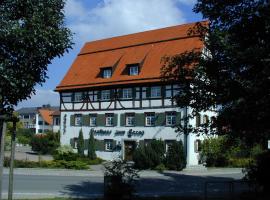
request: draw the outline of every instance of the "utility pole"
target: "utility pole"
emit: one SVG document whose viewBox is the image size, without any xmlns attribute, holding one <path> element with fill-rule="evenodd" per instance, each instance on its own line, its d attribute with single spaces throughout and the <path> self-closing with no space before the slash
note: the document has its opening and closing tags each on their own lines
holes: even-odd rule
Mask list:
<svg viewBox="0 0 270 200">
<path fill-rule="evenodd" d="M 13 177 L 14 161 L 15 153 L 16 139 L 15 141 L 16 137 L 16 123 L 19 121 L 17 117 L 12 117 L 12 121 L 11 119 L 13 125 L 12 129 L 11 144 L 11 148 L 10 163 L 9 180 L 8 196 L 8 200 L 12 200 L 13 198 Z"/>
<path fill-rule="evenodd" d="M 5 117 L 6 117 L 5 115 L 1 115 L 0 118 L 0 126 L 2 125 L 2 127 L 0 127 L 0 136 L 1 136 L 0 138 L 1 142 L 0 151 L 0 200 L 2 200 L 2 187 L 3 175 L 4 159 L 4 150 L 5 138 L 6 128 L 6 124 L 5 120 L 6 121 Z"/>
</svg>

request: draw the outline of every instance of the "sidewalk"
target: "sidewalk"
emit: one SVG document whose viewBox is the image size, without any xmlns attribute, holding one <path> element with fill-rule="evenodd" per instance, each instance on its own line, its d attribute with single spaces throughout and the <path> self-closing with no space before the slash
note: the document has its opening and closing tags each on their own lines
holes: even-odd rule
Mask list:
<svg viewBox="0 0 270 200">
<path fill-rule="evenodd" d="M 14 169 L 14 174 L 19 175 L 32 175 L 49 176 L 73 176 L 94 177 L 103 177 L 104 173 L 104 172 L 101 165 L 93 165 L 92 167 L 91 165 L 91 170 L 79 170 L 59 169 L 55 169 L 33 168 L 18 168 Z M 162 173 L 152 170 L 146 170 L 140 171 L 140 177 L 153 177 L 164 176 L 164 174 L 186 175 L 207 176 L 216 175 L 223 174 L 221 175 L 230 174 L 243 174 L 241 168 L 211 168 L 206 170 L 200 171 L 197 170 L 193 171 L 168 171 L 166 170 Z M 8 168 L 4 168 L 4 174 L 8 174 L 9 173 L 9 169 Z"/>
</svg>

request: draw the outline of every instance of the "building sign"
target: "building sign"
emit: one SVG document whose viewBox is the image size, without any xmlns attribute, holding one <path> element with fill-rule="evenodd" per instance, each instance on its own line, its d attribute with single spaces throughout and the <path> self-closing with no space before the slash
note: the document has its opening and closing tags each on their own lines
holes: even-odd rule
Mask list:
<svg viewBox="0 0 270 200">
<path fill-rule="evenodd" d="M 117 130 L 114 132 L 114 136 L 124 136 L 127 132 L 127 135 L 129 138 L 133 136 L 134 137 L 142 137 L 144 135 L 144 131 L 138 131 L 131 129 L 127 130 L 129 131 L 123 131 Z M 92 128 L 90 131 L 96 135 L 110 135 L 112 132 L 112 130 L 96 129 Z"/>
</svg>

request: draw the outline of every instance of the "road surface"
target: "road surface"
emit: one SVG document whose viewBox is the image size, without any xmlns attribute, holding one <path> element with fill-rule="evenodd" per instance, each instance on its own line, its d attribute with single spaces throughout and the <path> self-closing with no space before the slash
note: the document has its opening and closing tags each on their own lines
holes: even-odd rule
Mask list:
<svg viewBox="0 0 270 200">
<path fill-rule="evenodd" d="M 103 177 L 102 173 L 97 172 L 62 171 L 39 170 L 25 171 L 16 171 L 14 178 L 14 198 L 21 198 L 19 199 L 28 198 L 63 197 L 82 198 L 99 197 L 103 195 Z M 161 174 L 156 172 L 150 171 L 141 173 L 141 177 L 136 184 L 137 194 L 143 196 L 164 196 L 168 195 L 175 196 L 203 196 L 205 183 L 207 181 L 223 181 L 240 180 L 243 176 L 240 170 L 228 171 L 221 171 L 203 172 L 181 172 L 183 173 L 175 172 L 165 172 Z M 213 186 L 212 189 L 220 194 L 225 191 L 226 192 L 229 188 L 227 183 L 218 183 Z M 4 198 L 7 197 L 8 185 L 8 174 L 4 173 L 3 186 Z"/>
</svg>

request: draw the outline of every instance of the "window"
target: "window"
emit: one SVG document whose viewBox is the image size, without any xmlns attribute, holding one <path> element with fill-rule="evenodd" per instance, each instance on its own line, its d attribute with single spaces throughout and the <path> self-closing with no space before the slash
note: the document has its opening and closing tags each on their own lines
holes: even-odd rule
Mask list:
<svg viewBox="0 0 270 200">
<path fill-rule="evenodd" d="M 75 126 L 81 126 L 82 124 L 82 115 L 75 115 Z"/>
<path fill-rule="evenodd" d="M 83 94 L 80 92 L 76 93 L 74 93 L 74 102 L 81 102 L 83 99 Z"/>
<path fill-rule="evenodd" d="M 165 150 L 167 153 L 169 149 L 174 142 L 176 142 L 176 140 L 165 140 Z"/>
<path fill-rule="evenodd" d="M 60 125 L 60 118 L 59 117 L 55 117 L 54 120 L 54 125 L 58 125 L 56 126 Z"/>
<path fill-rule="evenodd" d="M 38 133 L 42 133 L 42 129 L 38 129 Z"/>
<path fill-rule="evenodd" d="M 105 147 L 105 151 L 112 151 L 113 149 L 113 140 L 104 140 Z"/>
<path fill-rule="evenodd" d="M 176 113 L 174 112 L 170 112 L 166 113 L 166 125 L 168 126 L 172 126 L 176 124 Z"/>
<path fill-rule="evenodd" d="M 96 119 L 97 121 L 97 116 L 95 115 L 90 115 L 90 126 L 96 126 L 97 124 Z"/>
<path fill-rule="evenodd" d="M 89 94 L 89 98 L 91 102 L 94 102 L 98 100 L 98 91 L 90 91 Z"/>
<path fill-rule="evenodd" d="M 134 113 L 127 113 L 126 116 L 126 126 L 134 126 L 135 122 L 135 118 Z"/>
<path fill-rule="evenodd" d="M 139 65 L 137 64 L 135 65 L 130 65 L 129 68 L 129 75 L 132 75 L 130 76 L 134 75 L 138 75 L 139 73 Z"/>
<path fill-rule="evenodd" d="M 156 87 L 151 87 L 151 97 L 154 98 L 161 97 L 161 87 L 159 86 L 154 86 Z"/>
<path fill-rule="evenodd" d="M 46 121 L 45 124 L 47 127 L 49 125 Z"/>
<path fill-rule="evenodd" d="M 131 99 L 132 97 L 132 88 L 124 88 L 122 91 L 122 99 Z"/>
<path fill-rule="evenodd" d="M 112 68 L 106 68 L 102 70 L 102 77 L 105 78 L 110 78 L 112 75 Z"/>
<path fill-rule="evenodd" d="M 102 90 L 101 93 L 101 100 L 109 100 L 110 98 L 110 90 Z"/>
<path fill-rule="evenodd" d="M 203 115 L 203 124 L 208 124 L 209 122 L 209 117 L 207 115 Z"/>
<path fill-rule="evenodd" d="M 72 100 L 72 93 L 62 93 L 61 95 L 63 103 L 64 102 L 71 102 Z"/>
<path fill-rule="evenodd" d="M 30 119 L 30 115 L 23 115 L 23 118 L 26 119 Z"/>
<path fill-rule="evenodd" d="M 106 126 L 113 126 L 113 121 L 114 115 L 112 114 L 106 114 L 105 117 L 106 122 L 105 120 Z"/>
<path fill-rule="evenodd" d="M 155 113 L 146 113 L 145 116 L 145 125 L 148 126 L 154 126 L 155 124 Z"/>
<path fill-rule="evenodd" d="M 202 147 L 201 146 L 201 140 L 197 139 L 196 141 L 195 139 L 194 146 L 194 152 L 196 153 L 200 152 Z"/>
<path fill-rule="evenodd" d="M 38 125 L 43 125 L 43 121 L 38 121 Z"/>
</svg>

